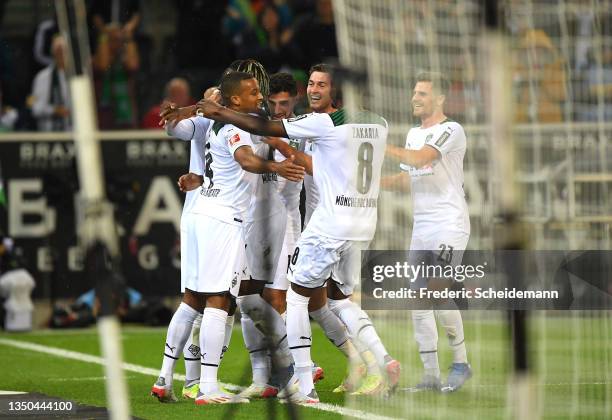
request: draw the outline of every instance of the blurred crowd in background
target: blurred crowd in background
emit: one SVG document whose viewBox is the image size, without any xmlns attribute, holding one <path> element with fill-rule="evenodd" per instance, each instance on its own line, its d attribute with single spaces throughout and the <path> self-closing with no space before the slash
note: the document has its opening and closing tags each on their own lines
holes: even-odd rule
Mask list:
<svg viewBox="0 0 612 420">
<path fill-rule="evenodd" d="M 307 71 L 310 65 L 338 57 L 332 0 L 85 0 L 87 5 L 92 64 L 100 129 L 157 128 L 159 107 L 165 98 L 182 106 L 195 103 L 205 89 L 217 83 L 220 74 L 234 59 L 253 58 L 263 63 L 270 73 L 289 71 L 298 79 L 302 101 L 298 112 L 308 111 L 304 95 Z M 515 41 L 514 91 L 518 104 L 516 122 L 606 121 L 612 118 L 612 19 L 610 7 L 597 15 L 587 7 L 577 7 L 567 14 L 564 23 L 555 15 L 552 20 L 537 14 L 528 19 L 517 12 L 506 19 L 506 28 Z M 53 0 L 0 0 L 0 131 L 61 131 L 71 129 L 70 101 L 64 70 L 67 43 L 59 35 Z M 467 57 L 460 48 L 449 47 L 447 52 L 436 52 L 453 63 L 448 76 L 452 84 L 447 106 L 448 114 L 461 122 L 478 123 L 485 121 L 482 96 L 482 79 L 475 57 Z M 450 25 L 446 35 L 456 37 L 448 45 L 459 45 L 452 23 L 461 1 L 414 1 L 406 27 L 413 33 L 406 53 L 413 56 L 419 67 L 430 66 L 428 46 L 432 31 L 427 29 L 427 21 L 445 19 Z"/>
</svg>

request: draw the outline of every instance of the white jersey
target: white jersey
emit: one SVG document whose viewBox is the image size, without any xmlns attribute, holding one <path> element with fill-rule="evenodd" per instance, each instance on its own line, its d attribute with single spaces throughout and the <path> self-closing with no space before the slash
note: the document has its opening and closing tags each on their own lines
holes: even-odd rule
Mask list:
<svg viewBox="0 0 612 420">
<path fill-rule="evenodd" d="M 306 226 L 311 218 L 313 213 L 317 206 L 319 201 L 319 193 L 315 184 L 313 176 L 306 174 L 304 177 L 305 199 L 305 216 L 304 225 Z M 313 155 L 314 143 L 310 140 L 306 140 L 304 143 L 304 153 L 305 153 L 311 156 Z"/>
<path fill-rule="evenodd" d="M 239 224 L 243 222 L 246 217 L 257 175 L 245 171 L 234 158 L 234 154 L 237 149 L 244 146 L 253 147 L 253 143 L 250 134 L 232 125 L 218 123 L 214 123 L 205 147 L 205 160 L 204 183 L 198 191 L 196 201 L 191 211 L 193 213 L 206 215 L 228 223 Z"/>
<path fill-rule="evenodd" d="M 205 167 L 204 160 L 204 153 L 207 137 L 212 126 L 212 121 L 203 117 L 193 117 L 181 121 L 173 128 L 170 123 L 166 127 L 167 134 L 178 139 L 191 142 L 189 172 L 203 176 Z M 189 212 L 195 203 L 199 189 L 195 189 L 186 193 L 182 214 Z"/>
<path fill-rule="evenodd" d="M 441 157 L 430 165 L 417 169 L 401 163 L 400 168 L 409 173 L 411 180 L 411 192 L 414 209 L 414 226 L 413 231 L 425 231 L 440 230 L 470 233 L 470 224 L 468 210 L 463 187 L 464 180 L 463 169 L 463 161 L 466 149 L 466 136 L 461 125 L 449 119 L 428 128 L 412 127 L 407 134 L 405 148 L 415 150 L 421 149 L 425 144 L 434 148 L 439 152 Z"/>
<path fill-rule="evenodd" d="M 284 204 L 288 211 L 293 211 L 297 210 L 299 213 L 300 195 L 302 187 L 302 182 L 293 182 L 281 177 L 278 181 L 277 188 L 278 186 L 278 191 Z M 284 161 L 287 158 L 276 149 L 274 156 L 274 160 L 278 162 Z M 289 143 L 289 139 L 281 138 L 285 143 Z"/>
<path fill-rule="evenodd" d="M 372 240 L 376 228 L 380 175 L 385 151 L 388 128 L 386 121 L 377 115 L 369 112 L 360 112 L 355 119 L 349 121 L 342 109 L 331 114 L 321 113 L 313 113 L 282 120 L 289 138 L 310 139 L 313 143 L 313 173 L 320 200 L 307 227 L 311 231 L 331 238 L 345 240 Z"/>
<path fill-rule="evenodd" d="M 280 177 L 277 183 L 278 192 L 287 212 L 288 221 L 287 226 L 287 234 L 291 234 L 297 239 L 301 230 L 300 199 L 303 181 L 297 182 L 290 181 L 284 178 Z M 286 159 L 278 150 L 275 153 L 274 157 L 276 161 L 282 161 Z M 289 139 L 280 138 L 287 143 L 290 143 Z"/>
<path fill-rule="evenodd" d="M 252 222 L 272 217 L 283 211 L 284 204 L 278 190 L 278 182 L 285 178 L 279 177 L 277 173 L 273 172 L 274 173 L 255 174 L 256 183 L 254 186 L 254 193 L 251 199 L 247 216 L 245 221 Z M 274 159 L 274 149 L 262 141 L 262 137 L 250 134 L 253 142 L 253 150 L 256 155 L 265 160 L 270 160 Z"/>
</svg>

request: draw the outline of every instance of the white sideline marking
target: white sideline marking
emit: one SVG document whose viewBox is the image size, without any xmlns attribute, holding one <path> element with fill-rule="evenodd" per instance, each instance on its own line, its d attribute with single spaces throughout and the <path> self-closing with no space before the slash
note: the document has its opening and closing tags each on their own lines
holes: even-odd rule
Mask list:
<svg viewBox="0 0 612 420">
<path fill-rule="evenodd" d="M 101 365 L 104 365 L 104 359 L 101 357 L 64 349 L 46 346 L 34 343 L 4 338 L 0 338 L 0 344 L 1 344 L 26 350 L 39 352 L 63 358 L 69 359 Z M 364 420 L 396 420 L 394 418 L 382 416 L 367 412 L 348 408 L 326 403 L 319 403 L 305 406 L 316 409 L 331 412 Z M 159 375 L 159 370 L 128 363 L 123 363 L 123 369 L 127 371 L 138 373 L 155 377 Z M 222 383 L 221 385 L 229 390 L 238 391 L 244 389 L 244 387 L 233 384 Z M 174 380 L 184 381 L 186 376 L 174 373 Z M 89 380 L 92 380 L 90 376 Z"/>
<path fill-rule="evenodd" d="M 3 344 L 27 350 L 31 350 L 56 356 L 100 365 L 104 365 L 104 359 L 101 357 L 73 351 L 59 348 L 51 347 L 33 343 L 22 341 L 3 338 L 0 338 L 0 344 Z M 123 370 L 157 377 L 159 374 L 159 370 L 153 369 L 138 365 L 127 363 L 123 363 Z M 229 390 L 240 390 L 244 388 L 231 384 L 221 384 Z M 185 380 L 185 376 L 180 374 L 174 374 L 173 379 L 183 381 Z"/>
<path fill-rule="evenodd" d="M 81 377 L 59 378 L 50 378 L 49 381 L 56 382 L 60 382 L 81 381 L 102 381 L 107 379 L 107 377 L 105 376 L 98 376 L 94 377 Z M 136 377 L 131 375 L 130 376 L 126 376 L 125 379 L 132 379 Z"/>
<path fill-rule="evenodd" d="M 606 386 L 608 385 L 612 385 L 612 382 L 600 381 L 594 382 L 571 382 L 549 383 L 533 383 L 534 386 L 550 387 L 563 386 L 581 386 L 602 385 Z M 505 388 L 509 386 L 509 384 L 468 384 L 463 387 L 466 388 Z M 404 388 L 398 388 L 398 391 L 403 391 L 411 393 L 417 393 L 414 387 L 406 387 Z"/>
<path fill-rule="evenodd" d="M 26 394 L 26 392 L 12 391 L 6 391 L 0 390 L 0 395 L 17 395 Z"/>
</svg>

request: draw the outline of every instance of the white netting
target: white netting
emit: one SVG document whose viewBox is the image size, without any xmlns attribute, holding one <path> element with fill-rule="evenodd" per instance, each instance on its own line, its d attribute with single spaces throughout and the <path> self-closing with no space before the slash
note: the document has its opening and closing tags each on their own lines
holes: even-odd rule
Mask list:
<svg viewBox="0 0 612 420">
<path fill-rule="evenodd" d="M 520 0 L 502 2 L 505 12 L 501 22 L 507 37 L 514 103 L 514 144 L 518 165 L 514 177 L 521 190 L 520 213 L 529 230 L 529 248 L 544 250 L 611 250 L 612 216 L 612 7 L 609 1 Z M 367 85 L 351 87 L 360 95 L 346 95 L 347 102 L 359 98 L 360 104 L 385 117 L 390 125 L 389 143 L 403 146 L 408 129 L 416 123 L 411 116 L 411 98 L 416 74 L 424 69 L 444 73 L 451 82 L 445 113 L 465 126 L 468 142 L 463 172 L 472 228 L 469 249 L 487 249 L 493 245 L 495 201 L 505 183 L 494 176 L 494 157 L 502 157 L 504 150 L 493 150 L 487 125 L 494 110 L 487 107 L 485 82 L 490 70 L 482 50 L 487 41 L 484 31 L 482 2 L 474 0 L 417 1 L 377 0 L 334 0 L 334 7 L 341 63 L 350 69 L 367 72 Z M 610 311 L 530 312 L 530 360 L 535 383 L 533 393 L 538 403 L 534 417 L 602 418 L 610 415 L 612 400 Z M 399 417 L 482 418 L 504 417 L 507 406 L 511 368 L 510 345 L 505 312 L 464 312 L 468 354 L 476 373 L 467 387 L 455 396 L 401 393 L 390 400 L 353 399 L 352 404 L 367 411 Z M 414 385 L 420 378 L 422 367 L 413 337 L 412 324 L 408 312 L 380 312 L 372 315 L 389 350 L 405 363 L 402 387 Z M 408 249 L 411 225 L 411 196 L 381 191 L 378 228 L 374 244 L 375 249 Z M 440 329 L 440 366 L 449 361 L 448 345 Z M 397 173 L 397 162 L 385 163 L 385 174 Z"/>
</svg>

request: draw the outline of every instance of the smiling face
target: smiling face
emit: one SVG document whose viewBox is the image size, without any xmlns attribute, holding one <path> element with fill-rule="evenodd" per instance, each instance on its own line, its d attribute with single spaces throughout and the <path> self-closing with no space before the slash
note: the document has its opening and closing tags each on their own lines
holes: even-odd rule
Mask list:
<svg viewBox="0 0 612 420">
<path fill-rule="evenodd" d="M 444 95 L 440 95 L 434 90 L 431 82 L 425 81 L 416 82 L 413 92 L 412 103 L 413 115 L 423 120 L 429 118 L 437 112 L 441 112 L 444 101 Z"/>
<path fill-rule="evenodd" d="M 263 96 L 260 91 L 258 83 L 254 77 L 250 79 L 242 80 L 240 83 L 240 89 L 237 95 L 232 96 L 232 102 L 235 106 L 235 109 L 241 112 L 250 113 L 255 113 L 260 110 L 263 102 Z"/>
<path fill-rule="evenodd" d="M 290 92 L 282 91 L 277 93 L 271 94 L 268 98 L 268 104 L 271 115 L 273 120 L 279 120 L 285 118 L 290 118 L 293 114 L 294 108 L 296 104 L 296 96 L 291 96 Z"/>
<path fill-rule="evenodd" d="M 320 113 L 331 112 L 335 109 L 332 104 L 332 83 L 330 74 L 323 72 L 315 71 L 311 73 L 308 83 L 307 90 L 307 95 L 310 106 L 314 112 Z"/>
</svg>

